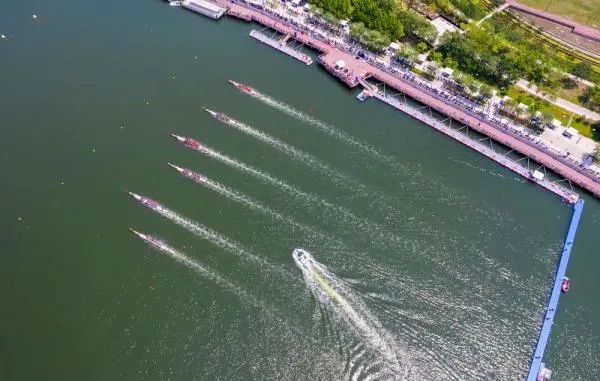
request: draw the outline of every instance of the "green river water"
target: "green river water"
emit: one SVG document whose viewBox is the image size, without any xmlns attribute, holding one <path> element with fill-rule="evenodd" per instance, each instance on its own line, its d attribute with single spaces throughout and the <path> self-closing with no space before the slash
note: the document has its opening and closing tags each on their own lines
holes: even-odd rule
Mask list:
<svg viewBox="0 0 600 381">
<path fill-rule="evenodd" d="M 372 99 L 360 104 L 348 90 L 315 65 L 308 67 L 247 37 L 251 26 L 226 19 L 216 22 L 157 1 L 53 2 L 0 2 L 0 32 L 9 38 L 0 41 L 0 156 L 1 180 L 0 331 L 0 380 L 343 380 L 352 379 L 465 380 L 522 380 L 527 371 L 571 212 L 558 198 L 445 136 Z M 567 273 L 572 282 L 571 291 L 561 299 L 546 358 L 556 380 L 600 380 L 599 201 L 586 195 L 586 205 Z M 153 198 L 170 209 L 219 234 L 206 238 L 187 222 L 178 225 L 131 200 L 125 189 Z M 298 150 L 291 152 L 217 122 L 202 110 L 203 105 L 225 113 Z M 227 77 L 243 82 L 313 118 L 303 121 L 239 92 L 225 81 Z M 237 192 L 237 200 L 179 176 L 166 162 L 190 168 Z M 169 132 L 192 137 L 243 165 L 246 169 L 183 147 L 168 136 Z M 185 264 L 149 247 L 128 231 L 128 227 L 159 237 L 190 259 Z M 291 256 L 295 247 L 310 251 L 319 270 L 301 270 Z"/>
</svg>

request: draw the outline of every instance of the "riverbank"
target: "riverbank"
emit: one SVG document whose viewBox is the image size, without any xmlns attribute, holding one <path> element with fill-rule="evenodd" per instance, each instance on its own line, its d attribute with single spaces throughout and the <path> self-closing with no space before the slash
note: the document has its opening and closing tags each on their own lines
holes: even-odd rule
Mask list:
<svg viewBox="0 0 600 381">
<path fill-rule="evenodd" d="M 294 26 L 287 20 L 280 19 L 275 16 L 241 3 L 225 0 L 215 0 L 216 3 L 227 8 L 227 13 L 232 16 L 247 21 L 253 21 L 287 35 L 320 53 L 319 62 L 332 74 L 339 78 L 349 87 L 356 87 L 359 83 L 359 79 L 372 77 L 392 88 L 430 107 L 434 110 L 455 120 L 523 155 L 528 157 L 557 174 L 571 181 L 595 196 L 600 198 L 600 180 L 580 166 L 570 163 L 566 158 L 555 155 L 549 149 L 542 147 L 511 131 L 505 126 L 496 124 L 480 115 L 457 107 L 448 100 L 430 91 L 417 87 L 412 83 L 386 71 L 381 68 L 361 60 L 330 41 L 325 41 L 316 34 L 302 30 L 299 25 Z M 336 69 L 339 62 L 343 62 L 343 68 Z"/>
</svg>

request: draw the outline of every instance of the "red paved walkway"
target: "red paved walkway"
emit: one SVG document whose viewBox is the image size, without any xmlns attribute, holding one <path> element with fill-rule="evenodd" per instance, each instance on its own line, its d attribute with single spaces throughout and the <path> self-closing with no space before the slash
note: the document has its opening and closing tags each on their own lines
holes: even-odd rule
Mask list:
<svg viewBox="0 0 600 381">
<path fill-rule="evenodd" d="M 600 182 L 580 172 L 574 168 L 560 161 L 551 155 L 541 151 L 532 143 L 525 142 L 450 105 L 443 102 L 420 89 L 391 75 L 378 68 L 357 59 L 353 56 L 343 51 L 294 28 L 274 18 L 245 7 L 233 3 L 227 0 L 212 0 L 227 8 L 230 15 L 247 20 L 252 20 L 285 34 L 289 34 L 293 38 L 323 53 L 318 61 L 331 69 L 340 60 L 344 60 L 346 69 L 344 81 L 351 86 L 356 86 L 359 82 L 353 77 L 370 75 L 389 86 L 409 96 L 443 114 L 452 118 L 522 154 L 531 158 L 549 169 L 580 186 L 600 198 Z M 337 75 L 342 73 L 331 73 Z"/>
</svg>

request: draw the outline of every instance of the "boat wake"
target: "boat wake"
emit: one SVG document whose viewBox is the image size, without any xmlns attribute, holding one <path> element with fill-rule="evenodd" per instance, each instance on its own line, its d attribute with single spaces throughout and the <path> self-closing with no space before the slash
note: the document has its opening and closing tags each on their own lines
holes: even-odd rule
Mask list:
<svg viewBox="0 0 600 381">
<path fill-rule="evenodd" d="M 241 122 L 224 115 L 207 109 L 207 111 L 214 115 L 216 119 L 267 144 L 294 159 L 308 164 L 311 168 L 319 171 L 326 175 L 336 179 L 341 182 L 352 182 L 351 189 L 356 189 L 358 182 L 347 175 L 333 169 L 327 164 L 310 154 L 294 147 L 278 139 Z M 362 188 L 367 188 L 363 184 Z"/>
<path fill-rule="evenodd" d="M 314 260 L 311 254 L 301 249 L 294 249 L 293 254 L 293 259 L 302 272 L 306 285 L 318 301 L 332 310 L 335 316 L 340 318 L 358 334 L 366 347 L 375 352 L 374 356 L 367 355 L 364 350 L 354 351 L 347 367 L 348 371 L 354 374 L 346 374 L 351 379 L 358 379 L 369 378 L 398 380 L 407 378 L 409 374 L 407 364 L 399 358 L 398 350 L 393 346 L 393 342 L 385 332 L 383 328 L 376 318 L 372 316 L 366 307 L 343 282 L 330 273 L 323 265 Z"/>
<path fill-rule="evenodd" d="M 372 190 L 367 186 L 359 182 L 350 176 L 332 168 L 326 163 L 312 155 L 286 143 L 276 138 L 223 114 L 205 108 L 214 118 L 230 126 L 267 144 L 294 159 L 302 162 L 306 164 L 312 169 L 322 173 L 327 178 L 332 180 L 336 185 L 340 185 L 361 197 L 366 197 L 367 202 L 387 214 L 397 212 L 394 208 L 390 206 L 394 201 L 385 196 Z"/>
<path fill-rule="evenodd" d="M 351 235 L 349 238 L 354 238 L 354 234 L 347 228 L 349 224 L 355 229 L 369 236 L 374 243 L 380 244 L 387 249 L 391 248 L 398 249 L 401 245 L 407 250 L 412 250 L 412 244 L 401 237 L 388 231 L 386 227 L 380 224 L 358 216 L 349 210 L 341 206 L 333 204 L 315 195 L 308 193 L 269 174 L 249 166 L 235 159 L 229 157 L 209 147 L 190 138 L 173 135 L 188 148 L 201 152 L 210 157 L 214 158 L 231 167 L 254 177 L 267 184 L 277 187 L 283 192 L 304 201 L 308 210 L 316 212 L 321 212 L 324 217 L 335 223 L 345 227 L 344 231 Z M 323 208 L 333 213 L 323 213 Z"/>
<path fill-rule="evenodd" d="M 197 146 L 187 145 L 185 146 L 203 153 L 210 157 L 214 158 L 231 167 L 254 177 L 267 184 L 275 186 L 288 195 L 292 195 L 308 203 L 318 204 L 340 214 L 349 219 L 353 220 L 360 226 L 367 225 L 363 219 L 358 217 L 348 210 L 340 206 L 335 205 L 321 198 L 303 191 L 295 186 L 289 184 L 269 174 L 249 166 L 235 159 L 229 157 L 203 144 Z M 194 143 L 200 144 L 195 141 Z"/>
<path fill-rule="evenodd" d="M 139 237 L 146 242 L 154 249 L 168 256 L 185 265 L 207 279 L 218 285 L 223 286 L 242 299 L 247 300 L 252 300 L 256 303 L 256 299 L 244 290 L 197 262 L 193 260 L 183 253 L 173 248 L 163 241 L 154 237 L 131 230 Z"/>
<path fill-rule="evenodd" d="M 487 169 L 476 166 L 470 163 L 454 159 L 451 157 L 449 157 L 450 160 L 458 164 L 460 164 L 479 171 L 482 172 L 498 177 L 505 179 L 510 179 L 510 177 L 492 171 Z"/>
<path fill-rule="evenodd" d="M 139 203 L 183 228 L 195 235 L 210 242 L 214 245 L 235 254 L 245 260 L 249 260 L 262 267 L 270 269 L 289 279 L 291 275 L 288 271 L 281 267 L 276 266 L 262 258 L 250 252 L 237 243 L 205 226 L 183 216 L 176 212 L 171 210 L 155 201 L 131 192 L 128 193 Z"/>
<path fill-rule="evenodd" d="M 341 206 L 333 204 L 317 196 L 308 193 L 298 188 L 272 176 L 269 174 L 249 166 L 225 155 L 203 144 L 200 148 L 195 149 L 201 152 L 220 161 L 229 166 L 240 171 L 248 174 L 266 183 L 277 187 L 282 191 L 306 202 L 308 208 L 312 207 L 315 212 L 319 210 L 309 203 L 320 205 L 336 214 L 335 222 L 346 225 L 350 223 L 356 228 L 368 235 L 379 242 L 388 242 L 390 246 L 396 247 L 401 243 L 406 243 L 402 238 L 388 232 L 386 228 L 377 223 L 358 216 L 349 210 Z"/>
<path fill-rule="evenodd" d="M 383 154 L 375 148 L 357 139 L 329 124 L 319 120 L 289 105 L 270 96 L 251 88 L 252 91 L 242 91 L 260 101 L 284 113 L 325 132 L 327 134 L 344 143 L 358 148 L 362 151 L 382 162 L 394 168 L 398 169 L 403 168 L 393 156 Z"/>
<path fill-rule="evenodd" d="M 324 242 L 332 242 L 337 240 L 311 227 L 298 222 L 289 217 L 285 216 L 269 207 L 251 199 L 247 196 L 220 183 L 210 179 L 196 172 L 169 163 L 170 166 L 174 168 L 183 176 L 218 193 L 231 200 L 239 203 L 257 212 L 267 216 L 277 221 L 286 223 L 293 226 L 306 233 L 314 239 L 316 238 L 320 239 Z M 340 245 L 344 244 L 341 242 L 336 242 Z"/>
<path fill-rule="evenodd" d="M 367 236 L 371 240 L 372 244 L 386 250 L 393 250 L 397 252 L 416 252 L 416 243 L 390 230 L 386 226 L 368 219 L 359 217 L 349 210 L 341 206 L 333 204 L 315 195 L 307 193 L 300 189 L 268 174 L 229 157 L 199 142 L 192 139 L 172 134 L 176 139 L 187 147 L 203 153 L 208 156 L 216 159 L 233 168 L 250 175 L 267 184 L 277 187 L 284 193 L 303 201 L 307 210 L 318 213 L 332 224 L 344 228 L 338 230 L 342 241 L 355 240 L 357 231 Z M 447 259 L 435 256 L 417 256 L 422 260 L 428 262 L 430 261 L 443 268 L 449 268 Z M 346 245 L 337 240 L 335 249 L 340 249 Z M 460 279 L 461 274 L 453 269 L 453 274 Z M 200 174 L 198 178 L 204 178 Z"/>
<path fill-rule="evenodd" d="M 130 228 L 130 230 L 155 250 L 169 257 L 182 264 L 203 278 L 213 283 L 236 296 L 245 306 L 250 305 L 263 313 L 268 319 L 264 324 L 269 328 L 262 332 L 260 326 L 253 331 L 257 336 L 252 343 L 253 348 L 266 346 L 257 352 L 256 365 L 265 360 L 262 356 L 273 348 L 273 340 L 280 339 L 284 345 L 277 347 L 277 352 L 267 357 L 269 362 L 279 359 L 281 363 L 289 365 L 288 361 L 294 361 L 294 367 L 290 368 L 284 364 L 280 369 L 276 369 L 270 364 L 261 366 L 268 372 L 276 372 L 270 379 L 294 379 L 298 374 L 298 367 L 307 366 L 315 367 L 310 370 L 304 369 L 304 375 L 311 374 L 314 379 L 333 379 L 343 368 L 339 354 L 322 344 L 321 340 L 316 340 L 299 327 L 303 326 L 302 322 L 284 314 L 274 306 L 256 297 L 243 288 L 235 284 L 199 262 L 170 246 L 162 240 L 152 236 L 138 232 Z M 311 348 L 311 353 L 298 352 L 303 348 Z M 255 321 L 259 316 L 253 314 L 251 318 Z M 218 322 L 215 329 L 223 329 Z M 302 359 L 292 358 L 299 355 Z M 282 373 L 289 376 L 281 377 Z"/>
</svg>

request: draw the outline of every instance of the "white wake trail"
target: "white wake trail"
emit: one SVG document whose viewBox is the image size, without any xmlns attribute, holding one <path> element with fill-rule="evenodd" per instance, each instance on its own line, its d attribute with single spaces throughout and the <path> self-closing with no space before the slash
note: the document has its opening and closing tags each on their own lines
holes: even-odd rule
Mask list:
<svg viewBox="0 0 600 381">
<path fill-rule="evenodd" d="M 199 148 L 192 148 L 218 160 L 231 167 L 240 171 L 248 174 L 266 183 L 277 187 L 281 190 L 306 202 L 316 204 L 321 206 L 336 214 L 336 217 L 332 217 L 330 213 L 326 215 L 331 218 L 329 219 L 345 226 L 349 223 L 366 235 L 370 236 L 373 242 L 381 243 L 388 247 L 393 247 L 397 248 L 400 245 L 410 245 L 403 238 L 388 231 L 386 227 L 365 218 L 361 218 L 342 206 L 335 205 L 317 196 L 307 193 L 295 186 L 289 184 L 264 172 L 249 166 L 239 161 L 222 154 L 208 146 L 203 145 Z"/>
<path fill-rule="evenodd" d="M 195 235 L 210 242 L 216 246 L 225 249 L 230 252 L 245 260 L 249 260 L 262 267 L 268 268 L 275 271 L 286 278 L 291 278 L 291 273 L 282 267 L 276 266 L 271 263 L 247 250 L 242 246 L 223 235 L 197 222 L 185 217 L 157 202 L 155 206 L 149 206 L 143 203 L 142 205 L 146 206 L 151 210 L 171 221 Z"/>
<path fill-rule="evenodd" d="M 300 269 L 307 285 L 317 299 L 335 311 L 354 328 L 367 346 L 379 353 L 391 372 L 395 375 L 409 372 L 401 366 L 397 352 L 388 336 L 379 322 L 367 309 L 364 303 L 360 302 L 350 289 L 313 258 L 311 254 L 301 249 L 294 249 L 293 257 L 296 264 Z M 371 366 L 366 365 L 356 368 L 367 369 Z"/>
<path fill-rule="evenodd" d="M 218 193 L 231 200 L 239 203 L 257 212 L 267 216 L 275 220 L 289 224 L 301 230 L 314 238 L 318 238 L 327 242 L 337 241 L 336 239 L 325 234 L 314 228 L 298 222 L 290 217 L 285 216 L 269 207 L 257 201 L 253 200 L 244 194 L 206 177 L 198 173 L 185 168 L 180 168 L 183 176 Z M 344 244 L 341 242 L 337 242 L 339 246 Z"/>
<path fill-rule="evenodd" d="M 333 169 L 327 164 L 314 156 L 276 138 L 252 127 L 244 123 L 231 118 L 227 116 L 227 119 L 217 119 L 220 121 L 267 144 L 294 159 L 304 162 L 312 168 L 342 183 L 352 183 L 348 187 L 354 190 L 358 187 L 366 190 L 366 186 L 362 185 L 348 175 L 344 174 L 337 170 Z"/>
<path fill-rule="evenodd" d="M 263 93 L 254 90 L 256 94 L 245 93 L 276 109 L 284 113 L 310 125 L 317 128 L 338 140 L 352 146 L 356 147 L 380 161 L 396 169 L 401 169 L 402 167 L 393 156 L 383 154 L 377 149 L 340 130 L 333 126 L 317 119 L 283 102 Z"/>
</svg>

